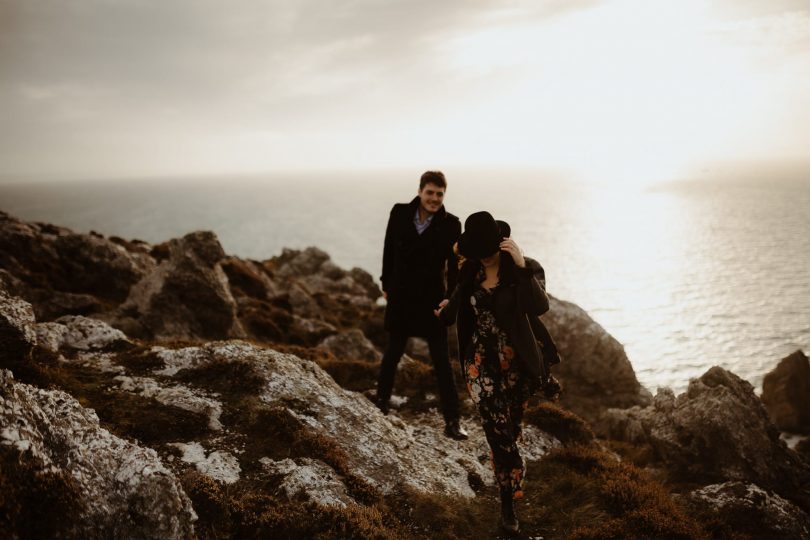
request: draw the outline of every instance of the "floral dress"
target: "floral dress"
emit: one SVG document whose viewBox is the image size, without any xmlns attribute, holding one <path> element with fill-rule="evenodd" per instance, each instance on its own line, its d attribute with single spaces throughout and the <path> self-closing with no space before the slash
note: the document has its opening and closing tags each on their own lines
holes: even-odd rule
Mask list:
<svg viewBox="0 0 810 540">
<path fill-rule="evenodd" d="M 463 365 L 468 391 L 481 416 L 486 437 L 491 449 L 493 467 L 499 487 L 512 490 L 515 499 L 523 496 L 522 486 L 526 468 L 516 444 L 521 434 L 521 422 L 526 403 L 531 394 L 529 385 L 515 358 L 515 352 L 505 332 L 497 324 L 493 312 L 493 293 L 478 285 L 469 299 L 475 315 L 475 326 L 472 338 L 472 344 Z"/>
</svg>

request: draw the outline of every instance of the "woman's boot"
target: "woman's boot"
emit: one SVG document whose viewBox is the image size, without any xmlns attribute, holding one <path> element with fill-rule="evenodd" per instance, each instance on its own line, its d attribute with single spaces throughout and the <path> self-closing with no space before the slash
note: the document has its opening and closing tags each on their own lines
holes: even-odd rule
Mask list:
<svg viewBox="0 0 810 540">
<path fill-rule="evenodd" d="M 504 489 L 502 488 L 500 492 L 501 504 L 501 527 L 506 531 L 510 533 L 517 533 L 519 530 L 519 523 L 516 515 L 514 503 L 513 493 L 511 488 Z"/>
</svg>

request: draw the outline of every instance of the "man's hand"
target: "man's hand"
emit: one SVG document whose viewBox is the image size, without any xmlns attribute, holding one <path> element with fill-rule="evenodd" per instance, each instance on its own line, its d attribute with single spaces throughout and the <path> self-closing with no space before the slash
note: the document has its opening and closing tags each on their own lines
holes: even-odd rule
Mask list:
<svg viewBox="0 0 810 540">
<path fill-rule="evenodd" d="M 444 308 L 449 303 L 449 299 L 445 299 L 440 302 L 438 309 L 434 310 L 434 316 L 439 317 L 441 313 Z"/>
<path fill-rule="evenodd" d="M 500 249 L 510 254 L 514 261 L 517 266 L 522 268 L 525 267 L 525 260 L 523 256 L 522 252 L 515 242 L 510 238 L 505 238 L 500 244 Z"/>
</svg>

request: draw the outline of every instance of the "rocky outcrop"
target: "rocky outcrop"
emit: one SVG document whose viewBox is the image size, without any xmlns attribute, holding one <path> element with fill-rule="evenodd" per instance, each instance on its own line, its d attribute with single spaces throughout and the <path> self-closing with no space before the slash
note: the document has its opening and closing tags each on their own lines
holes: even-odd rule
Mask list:
<svg viewBox="0 0 810 540">
<path fill-rule="evenodd" d="M 0 290 L 0 368 L 9 366 L 13 363 L 23 361 L 29 356 L 31 351 L 37 342 L 34 313 L 31 305 L 20 298 L 13 297 Z"/>
<path fill-rule="evenodd" d="M 319 346 L 331 352 L 338 358 L 353 360 L 363 360 L 371 362 L 380 361 L 382 356 L 380 352 L 365 336 L 359 329 L 353 329 L 348 331 L 330 336 L 324 339 Z"/>
<path fill-rule="evenodd" d="M 42 302 L 49 302 L 46 291 L 57 291 L 69 295 L 87 294 L 104 301 L 119 303 L 127 297 L 130 287 L 154 266 L 154 261 L 145 252 L 131 252 L 121 246 L 97 234 L 77 234 L 65 228 L 39 223 L 26 223 L 0 211 L 0 267 L 5 269 L 24 283 L 25 298 L 36 306 Z M 64 303 L 76 303 L 76 299 L 64 295 L 60 300 Z"/>
<path fill-rule="evenodd" d="M 796 351 L 780 361 L 776 368 L 766 375 L 763 382 L 763 389 L 761 398 L 771 418 L 780 430 L 796 433 L 810 434 L 810 362 L 802 351 Z"/>
<path fill-rule="evenodd" d="M 635 407 L 624 410 L 612 409 L 606 412 L 598 425 L 602 435 L 627 442 L 650 445 L 657 459 L 675 478 L 698 482 L 734 480 L 753 483 L 800 503 L 803 508 L 810 508 L 810 467 L 785 445 L 750 383 L 719 367 L 713 367 L 699 378 L 690 381 L 687 391 L 676 398 L 670 389 L 659 390 L 653 405 L 645 408 Z"/>
<path fill-rule="evenodd" d="M 296 460 L 288 459 L 277 461 L 267 458 L 261 458 L 261 462 L 267 474 L 273 477 L 282 477 L 276 490 L 289 500 L 311 501 L 321 506 L 345 508 L 349 504 L 358 504 L 349 494 L 346 486 L 333 469 L 321 461 L 307 458 L 300 458 Z"/>
<path fill-rule="evenodd" d="M 196 515 L 178 481 L 163 465 L 155 452 L 130 443 L 112 435 L 100 427 L 98 418 L 92 410 L 82 408 L 75 399 L 61 391 L 47 391 L 16 382 L 9 371 L 0 371 L 0 451 L 6 463 L 11 458 L 17 467 L 29 471 L 25 480 L 34 484 L 43 474 L 57 480 L 49 488 L 65 490 L 62 494 L 49 493 L 58 500 L 70 499 L 70 507 L 77 512 L 66 515 L 52 515 L 61 507 L 40 506 L 38 519 L 59 523 L 57 531 L 69 537 L 162 538 L 187 538 L 192 536 Z M 30 496 L 27 485 L 14 485 L 14 496 L 25 499 Z M 25 508 L 30 519 L 16 523 L 22 530 L 32 528 L 32 508 Z M 0 474 L 13 474 L 13 470 L 6 468 Z M 21 531 L 10 531 L 12 537 Z"/>
<path fill-rule="evenodd" d="M 99 320 L 81 316 L 63 316 L 53 322 L 40 323 L 36 324 L 36 334 L 40 345 L 53 352 L 57 352 L 63 347 L 85 351 L 102 350 L 129 343 L 128 339 L 124 333 Z"/>
<path fill-rule="evenodd" d="M 137 337 L 161 339 L 220 339 L 245 336 L 244 331 L 237 317 L 237 306 L 229 287 L 228 279 L 219 262 L 226 256 L 215 234 L 208 232 L 197 232 L 169 242 L 169 257 L 132 287 L 128 297 L 113 320 L 113 325 L 124 329 L 127 334 Z"/>
<path fill-rule="evenodd" d="M 637 405 L 644 406 L 651 402 L 651 394 L 640 385 L 622 345 L 589 316 L 584 310 L 574 304 L 551 297 L 550 311 L 542 317 L 557 345 L 563 361 L 551 370 L 563 385 L 562 405 L 584 418 L 593 421 L 607 408 L 624 408 Z"/>
<path fill-rule="evenodd" d="M 407 423 L 393 415 L 386 417 L 362 395 L 344 390 L 315 363 L 294 356 L 256 347 L 243 342 L 231 341 L 177 349 L 161 348 L 157 351 L 165 366 L 155 372 L 165 374 L 191 369 L 202 370 L 215 363 L 247 364 L 258 377 L 259 399 L 265 406 L 282 411 L 313 436 L 327 437 L 345 454 L 350 471 L 386 494 L 403 485 L 424 492 L 470 497 L 475 496 L 469 480 L 471 476 L 490 484 L 495 482 L 488 461 L 489 452 L 483 433 L 477 425 L 469 425 L 473 435 L 469 441 L 452 441 L 443 436 L 443 422 L 435 414 L 417 424 Z M 524 435 L 525 454 L 538 458 L 560 442 L 529 426 Z"/>
<path fill-rule="evenodd" d="M 776 494 L 762 489 L 754 484 L 735 481 L 709 485 L 680 497 L 680 502 L 689 509 L 692 515 L 705 514 L 712 510 L 714 517 L 724 523 L 733 524 L 735 532 L 747 534 L 752 538 L 780 538 L 789 539 L 810 538 L 810 517 L 798 507 Z"/>
</svg>

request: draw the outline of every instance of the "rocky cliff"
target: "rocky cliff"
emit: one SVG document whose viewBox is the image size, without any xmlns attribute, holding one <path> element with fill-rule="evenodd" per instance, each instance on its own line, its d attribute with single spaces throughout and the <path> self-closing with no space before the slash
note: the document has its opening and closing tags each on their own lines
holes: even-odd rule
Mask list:
<svg viewBox="0 0 810 540">
<path fill-rule="evenodd" d="M 321 249 L 291 250 L 261 262 L 226 255 L 213 232 L 195 232 L 159 245 L 73 232 L 54 225 L 25 222 L 0 212 L 0 532 L 5 537 L 203 538 L 240 537 L 409 537 L 490 538 L 497 534 L 495 492 L 488 447 L 471 404 L 465 400 L 463 421 L 471 440 L 460 442 L 444 438 L 430 366 L 419 360 L 419 343 L 400 365 L 394 412 L 385 417 L 369 402 L 385 340 L 378 286 L 366 271 L 340 269 Z M 561 405 L 531 402 L 521 448 L 529 464 L 530 489 L 521 507 L 525 532 L 547 537 L 730 537 L 747 530 L 734 527 L 732 513 L 743 507 L 768 517 L 766 531 L 805 531 L 807 466 L 800 456 L 780 443 L 777 430 L 747 384 L 724 372 L 710 372 L 683 398 L 659 393 L 654 402 L 638 382 L 621 345 L 575 305 L 554 298 L 545 319 L 564 357 L 556 372 L 566 388 Z M 724 502 L 696 521 L 689 512 L 707 498 Z M 649 475 L 629 463 L 637 455 L 649 456 Z M 601 442 L 578 415 L 594 422 Z M 619 462 L 609 446 L 629 457 Z"/>
</svg>

